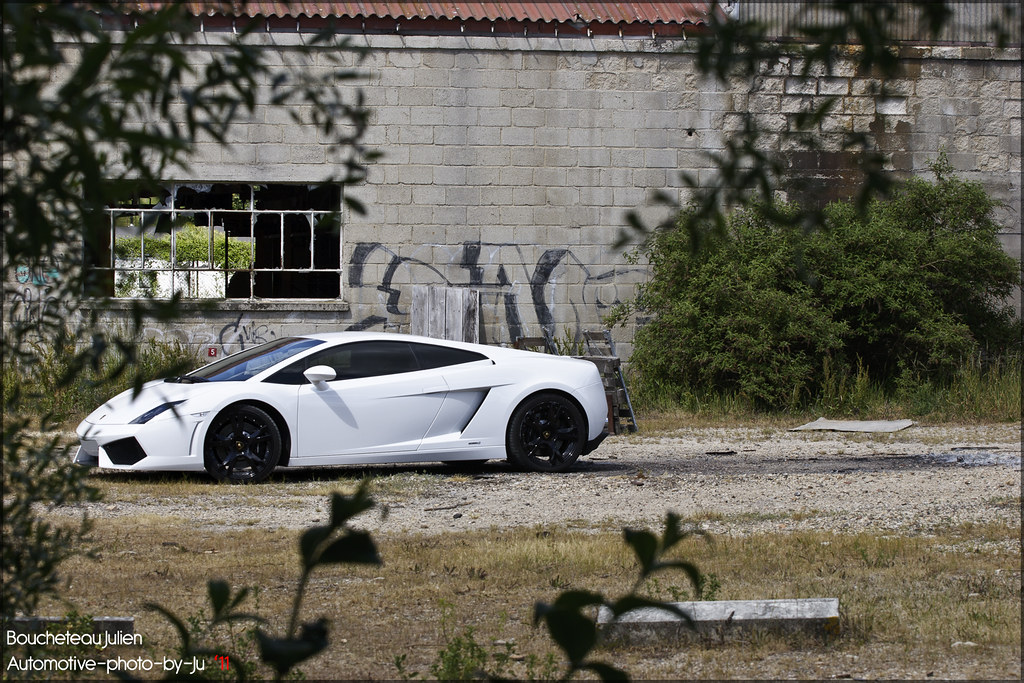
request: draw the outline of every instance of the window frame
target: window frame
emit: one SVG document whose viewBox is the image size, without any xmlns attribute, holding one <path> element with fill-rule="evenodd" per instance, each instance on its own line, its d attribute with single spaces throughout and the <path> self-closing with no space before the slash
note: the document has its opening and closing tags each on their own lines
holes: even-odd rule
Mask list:
<svg viewBox="0 0 1024 683">
<path fill-rule="evenodd" d="M 89 268 L 102 276 L 111 299 L 128 301 L 150 296 L 164 300 L 181 291 L 183 301 L 211 300 L 220 301 L 268 300 L 285 302 L 305 299 L 317 301 L 340 300 L 344 286 L 342 213 L 343 201 L 341 185 L 308 183 L 258 183 L 229 181 L 225 182 L 170 182 L 104 209 L 108 217 L 107 248 Z M 260 193 L 283 195 L 287 187 L 324 188 L 337 192 L 337 204 L 328 208 L 259 208 Z M 179 196 L 183 188 L 198 194 L 216 187 L 248 188 L 248 197 L 232 194 L 232 207 L 183 207 Z M 180 235 L 188 226 L 206 233 L 206 261 L 187 261 L 180 258 Z M 248 268 L 231 262 L 233 244 L 248 245 Z M 119 240 L 138 240 L 138 256 L 119 256 Z M 170 257 L 166 260 L 147 253 L 147 244 L 159 243 Z M 276 252 L 260 248 L 260 240 L 276 244 Z M 296 234 L 303 240 L 308 236 L 305 250 L 296 247 Z M 319 282 L 328 283 L 324 295 L 315 293 Z M 298 295 L 288 293 L 306 286 L 311 291 Z M 265 226 L 277 218 L 277 230 Z M 119 219 L 129 219 L 129 225 L 119 225 Z M 241 226 L 243 235 L 230 234 Z M 297 225 L 293 216 L 306 221 Z M 336 229 L 336 245 L 330 238 Z M 202 280 L 202 273 L 214 276 Z M 140 197 L 152 201 L 147 206 Z M 228 220 L 236 224 L 228 229 Z M 327 238 L 318 248 L 318 240 Z M 324 252 L 329 265 L 324 266 Z M 269 297 L 259 290 L 270 291 Z M 315 282 L 314 277 L 326 278 Z"/>
</svg>

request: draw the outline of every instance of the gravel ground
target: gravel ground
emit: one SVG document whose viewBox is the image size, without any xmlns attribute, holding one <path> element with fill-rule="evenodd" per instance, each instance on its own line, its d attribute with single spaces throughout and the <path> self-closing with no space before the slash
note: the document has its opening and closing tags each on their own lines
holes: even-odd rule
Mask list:
<svg viewBox="0 0 1024 683">
<path fill-rule="evenodd" d="M 658 527 L 667 510 L 701 520 L 704 527 L 716 534 L 741 534 L 800 529 L 926 533 L 929 529 L 969 522 L 1021 525 L 1021 425 L 989 425 L 957 427 L 914 426 L 893 434 L 791 432 L 776 428 L 690 428 L 651 436 L 636 434 L 611 438 L 567 474 L 545 474 L 513 472 L 503 461 L 456 469 L 444 465 L 324 468 L 285 471 L 273 482 L 256 487 L 218 487 L 184 495 L 124 496 L 108 493 L 106 502 L 92 507 L 92 517 L 146 514 L 186 517 L 201 528 L 251 527 L 255 515 L 266 528 L 303 528 L 323 519 L 325 497 L 310 494 L 327 489 L 333 481 L 351 482 L 369 474 L 378 478 L 375 497 L 390 509 L 386 519 L 372 513 L 360 518 L 361 525 L 374 531 L 427 533 L 552 524 L 581 528 Z M 128 475 L 145 481 L 154 475 Z"/>
</svg>

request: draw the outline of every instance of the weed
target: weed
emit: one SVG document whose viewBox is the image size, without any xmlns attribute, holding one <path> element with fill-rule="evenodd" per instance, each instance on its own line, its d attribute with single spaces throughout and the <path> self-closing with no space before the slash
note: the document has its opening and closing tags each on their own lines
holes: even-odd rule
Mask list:
<svg viewBox="0 0 1024 683">
<path fill-rule="evenodd" d="M 549 579 L 549 584 L 551 588 L 558 590 L 562 590 L 567 589 L 572 585 L 571 582 L 565 579 L 558 575 L 555 575 Z"/>
<path fill-rule="evenodd" d="M 559 355 L 568 356 L 581 356 L 586 354 L 586 342 L 582 336 L 568 326 L 563 329 L 563 335 L 552 340 L 555 349 Z"/>
</svg>

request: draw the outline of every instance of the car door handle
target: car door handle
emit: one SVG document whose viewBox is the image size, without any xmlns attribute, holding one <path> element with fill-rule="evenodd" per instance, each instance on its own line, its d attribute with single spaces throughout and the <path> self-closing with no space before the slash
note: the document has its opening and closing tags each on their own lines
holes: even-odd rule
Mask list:
<svg viewBox="0 0 1024 683">
<path fill-rule="evenodd" d="M 448 385 L 439 385 L 431 387 L 422 389 L 421 393 L 423 394 L 440 393 L 448 391 Z"/>
</svg>

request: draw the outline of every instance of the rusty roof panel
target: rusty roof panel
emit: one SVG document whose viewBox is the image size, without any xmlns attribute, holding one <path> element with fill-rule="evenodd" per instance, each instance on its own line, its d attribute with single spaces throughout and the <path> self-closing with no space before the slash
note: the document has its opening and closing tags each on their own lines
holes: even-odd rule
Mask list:
<svg viewBox="0 0 1024 683">
<path fill-rule="evenodd" d="M 555 2 L 494 2 L 410 0 L 393 2 L 276 2 L 272 0 L 245 2 L 231 1 L 186 2 L 189 12 L 195 16 L 221 14 L 240 16 L 376 17 L 391 18 L 508 20 L 556 22 L 582 21 L 588 23 L 707 23 L 714 2 Z M 158 9 L 167 2 L 123 2 L 124 9 L 142 11 Z"/>
</svg>

